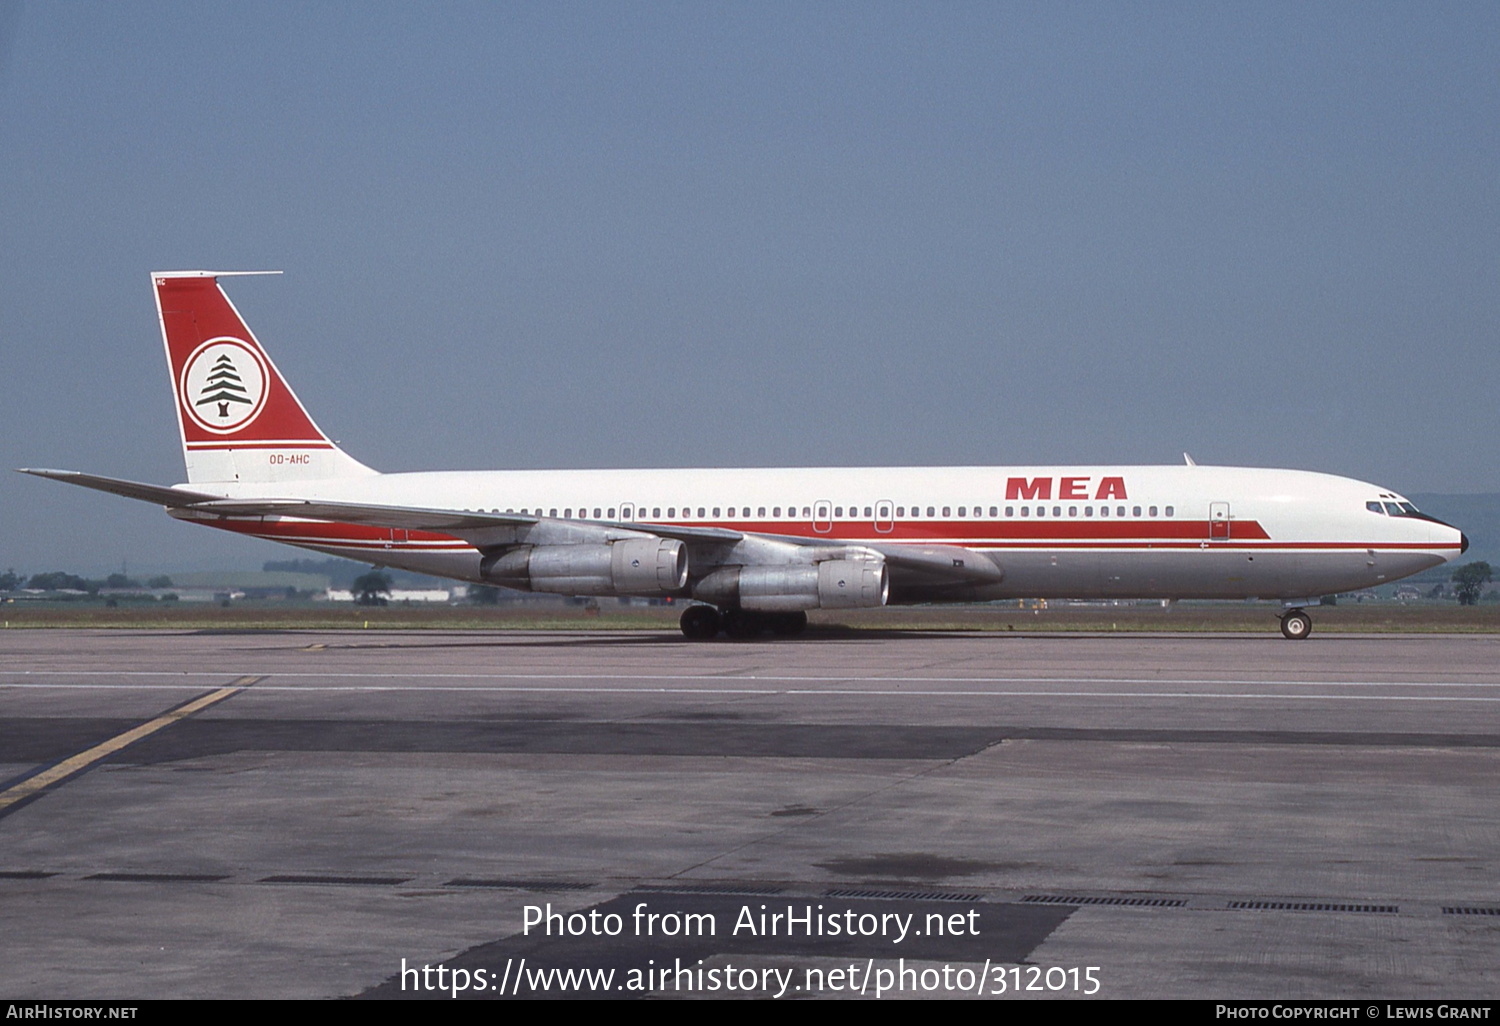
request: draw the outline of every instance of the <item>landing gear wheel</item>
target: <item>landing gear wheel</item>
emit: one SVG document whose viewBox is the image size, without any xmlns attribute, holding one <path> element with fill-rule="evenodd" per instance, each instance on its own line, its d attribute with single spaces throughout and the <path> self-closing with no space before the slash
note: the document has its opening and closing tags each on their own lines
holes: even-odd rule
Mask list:
<svg viewBox="0 0 1500 1026">
<path fill-rule="evenodd" d="M 721 627 L 721 617 L 714 607 L 706 605 L 693 605 L 685 609 L 680 619 L 680 625 L 682 632 L 687 638 L 695 640 L 710 640 L 717 636 Z"/>
<path fill-rule="evenodd" d="M 726 611 L 723 618 L 724 628 L 727 635 L 732 638 L 741 640 L 753 638 L 760 634 L 767 626 L 765 619 L 757 614 L 737 609 Z"/>
<path fill-rule="evenodd" d="M 1312 628 L 1312 622 L 1310 616 L 1300 609 L 1294 609 L 1285 614 L 1281 619 L 1281 631 L 1286 638 L 1292 640 L 1301 640 L 1306 638 L 1310 635 Z"/>
<path fill-rule="evenodd" d="M 808 620 L 806 612 L 802 611 L 795 611 L 774 615 L 771 620 L 771 630 L 774 635 L 782 637 L 790 637 L 799 635 L 805 630 Z"/>
</svg>

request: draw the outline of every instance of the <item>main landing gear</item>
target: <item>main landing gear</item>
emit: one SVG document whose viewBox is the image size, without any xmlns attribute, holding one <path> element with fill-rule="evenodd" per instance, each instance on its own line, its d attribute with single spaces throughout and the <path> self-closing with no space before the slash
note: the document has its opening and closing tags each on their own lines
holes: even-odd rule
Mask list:
<svg viewBox="0 0 1500 1026">
<path fill-rule="evenodd" d="M 743 640 L 755 638 L 767 632 L 780 637 L 791 637 L 802 633 L 807 624 L 807 614 L 802 611 L 775 613 L 765 613 L 736 609 L 721 610 L 709 605 L 693 605 L 684 610 L 680 620 L 681 630 L 685 637 L 694 640 L 710 640 L 718 636 L 721 630 L 731 638 Z"/>
<path fill-rule="evenodd" d="M 1311 634 L 1312 628 L 1312 622 L 1310 617 L 1302 608 L 1295 608 L 1287 611 L 1281 618 L 1281 631 L 1288 640 L 1303 640 Z"/>
</svg>

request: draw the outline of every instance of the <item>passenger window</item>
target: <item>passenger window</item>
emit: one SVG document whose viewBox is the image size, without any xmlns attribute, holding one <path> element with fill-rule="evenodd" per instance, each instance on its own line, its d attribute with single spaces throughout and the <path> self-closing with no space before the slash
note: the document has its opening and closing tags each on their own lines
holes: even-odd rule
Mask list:
<svg viewBox="0 0 1500 1026">
<path fill-rule="evenodd" d="M 897 506 L 896 515 L 899 517 L 905 517 L 905 507 L 901 507 Z"/>
<path fill-rule="evenodd" d="M 554 508 L 549 510 L 548 516 L 552 518 L 557 518 L 557 510 Z"/>
<path fill-rule="evenodd" d="M 1133 507 L 1132 515 L 1139 518 L 1142 514 L 1142 508 L 1138 506 Z"/>
<path fill-rule="evenodd" d="M 735 510 L 733 507 L 729 507 L 727 511 L 727 516 L 731 518 L 735 517 Z"/>
<path fill-rule="evenodd" d="M 1102 517 L 1107 517 L 1110 515 L 1109 511 L 1109 507 L 1105 506 L 1101 506 L 1099 515 Z"/>
<path fill-rule="evenodd" d="M 616 516 L 616 510 L 613 508 L 608 508 L 608 517 L 613 520 Z"/>
<path fill-rule="evenodd" d="M 842 518 L 843 514 L 843 507 L 839 506 L 840 507 L 835 507 L 834 514 L 835 518 Z"/>
<path fill-rule="evenodd" d="M 594 519 L 602 519 L 602 512 L 601 508 L 594 508 L 593 513 Z"/>
<path fill-rule="evenodd" d="M 958 508 L 958 517 L 966 517 L 967 507 L 962 506 Z"/>
<path fill-rule="evenodd" d="M 1174 506 L 1167 506 L 1164 511 L 1166 516 L 1170 518 L 1174 516 Z"/>
<path fill-rule="evenodd" d="M 1057 517 L 1061 517 L 1061 507 L 1052 507 L 1052 516 Z"/>
<path fill-rule="evenodd" d="M 1120 505 L 1117 509 L 1117 516 L 1122 517 L 1126 516 L 1126 507 Z"/>
<path fill-rule="evenodd" d="M 1149 516 L 1153 518 L 1157 517 L 1158 513 L 1158 508 L 1155 506 L 1150 506 L 1149 509 Z"/>
<path fill-rule="evenodd" d="M 778 507 L 773 507 L 773 512 L 772 514 L 774 518 L 781 518 L 781 507 L 777 506 Z"/>
<path fill-rule="evenodd" d="M 1005 507 L 1005 516 L 1010 517 L 1014 516 L 1014 507 Z"/>
<path fill-rule="evenodd" d="M 942 516 L 946 518 L 951 516 L 951 507 L 942 507 Z"/>
<path fill-rule="evenodd" d="M 669 507 L 667 511 L 667 515 L 668 519 L 672 519 L 676 517 L 676 507 Z"/>
<path fill-rule="evenodd" d="M 1029 507 L 1024 507 L 1024 506 L 1020 508 L 1020 515 L 1023 517 L 1029 517 Z"/>
<path fill-rule="evenodd" d="M 864 507 L 864 515 L 866 518 L 870 518 L 873 512 L 871 507 Z"/>
<path fill-rule="evenodd" d="M 704 507 L 698 507 L 697 514 L 700 519 L 706 517 L 706 511 Z"/>
<path fill-rule="evenodd" d="M 717 507 L 714 507 L 712 512 L 714 517 L 721 517 L 721 508 Z"/>
<path fill-rule="evenodd" d="M 989 510 L 989 515 L 992 519 L 998 516 L 998 507 L 991 506 Z"/>
<path fill-rule="evenodd" d="M 1039 517 L 1044 517 L 1046 512 L 1045 507 L 1040 506 L 1036 508 L 1036 515 Z"/>
<path fill-rule="evenodd" d="M 763 518 L 766 516 L 766 507 L 759 507 L 757 512 L 757 516 Z M 748 509 L 747 512 L 748 515 Z"/>
<path fill-rule="evenodd" d="M 1074 506 L 1070 506 L 1068 512 L 1068 517 L 1074 517 L 1078 516 L 1078 507 Z"/>
<path fill-rule="evenodd" d="M 1092 506 L 1085 506 L 1084 509 L 1084 517 L 1093 517 L 1093 510 Z"/>
<path fill-rule="evenodd" d="M 927 517 L 931 518 L 936 515 L 934 507 L 927 507 Z"/>
</svg>

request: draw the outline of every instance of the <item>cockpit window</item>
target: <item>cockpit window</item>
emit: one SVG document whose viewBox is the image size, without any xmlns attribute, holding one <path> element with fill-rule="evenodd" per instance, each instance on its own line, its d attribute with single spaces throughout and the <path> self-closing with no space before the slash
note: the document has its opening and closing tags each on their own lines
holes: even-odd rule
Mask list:
<svg viewBox="0 0 1500 1026">
<path fill-rule="evenodd" d="M 1413 503 L 1405 501 L 1396 502 L 1388 501 L 1384 502 L 1372 501 L 1367 501 L 1365 505 L 1368 511 L 1398 517 L 1415 517 L 1427 519 Z"/>
</svg>

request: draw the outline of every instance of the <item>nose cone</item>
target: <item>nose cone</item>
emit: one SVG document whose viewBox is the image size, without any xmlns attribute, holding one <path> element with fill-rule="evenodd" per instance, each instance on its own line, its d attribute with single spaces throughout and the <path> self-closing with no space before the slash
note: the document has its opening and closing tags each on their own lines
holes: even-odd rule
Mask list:
<svg viewBox="0 0 1500 1026">
<path fill-rule="evenodd" d="M 1461 554 L 1466 553 L 1470 545 L 1470 542 L 1465 533 L 1460 532 L 1461 544 L 1461 548 L 1460 550 Z"/>
</svg>

